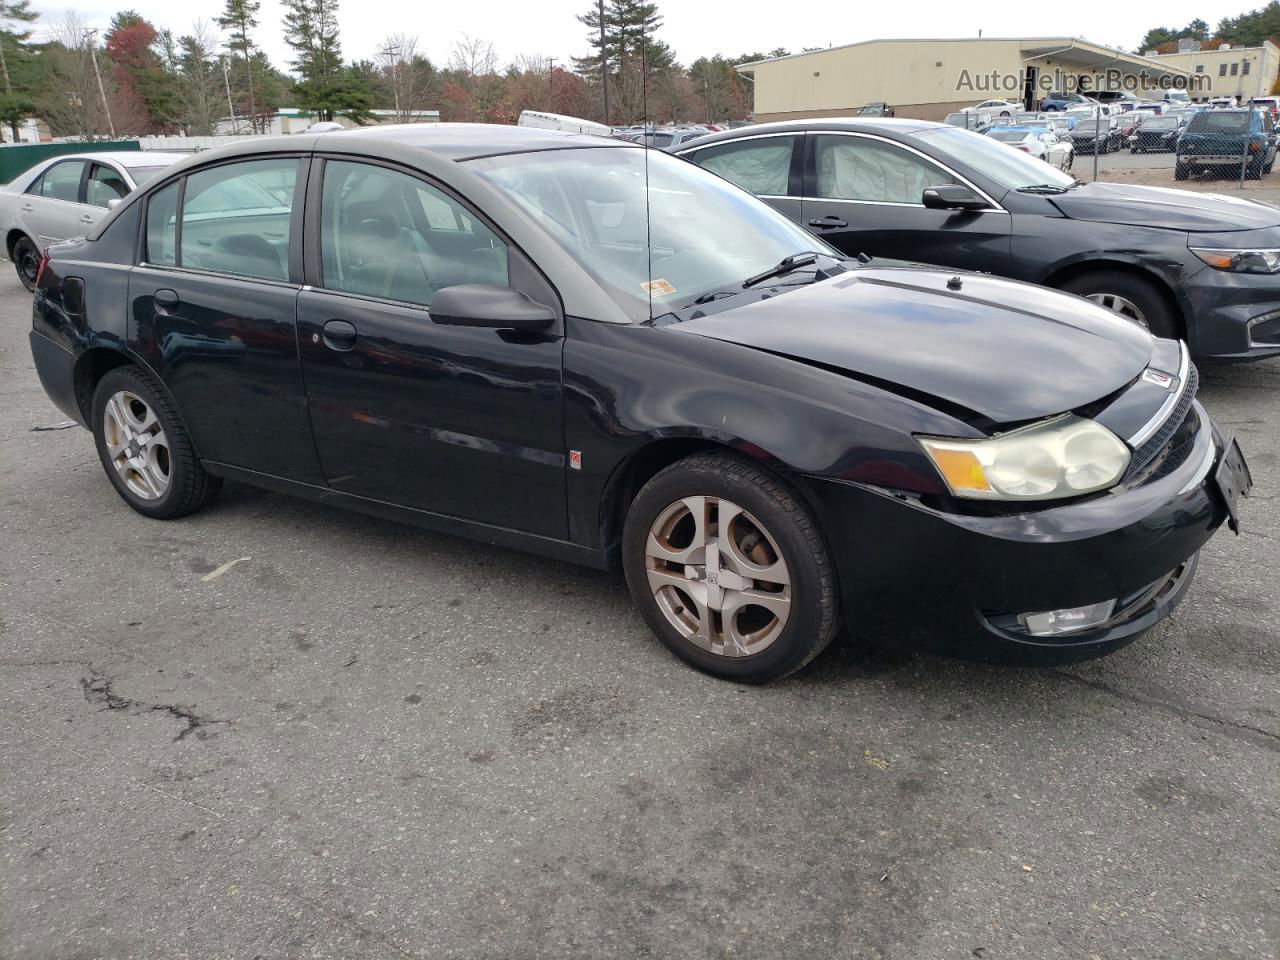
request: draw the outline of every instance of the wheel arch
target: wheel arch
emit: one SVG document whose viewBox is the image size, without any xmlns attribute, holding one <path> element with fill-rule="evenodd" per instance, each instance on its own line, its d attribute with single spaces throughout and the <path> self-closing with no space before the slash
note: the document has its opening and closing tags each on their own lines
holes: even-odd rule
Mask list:
<svg viewBox="0 0 1280 960">
<path fill-rule="evenodd" d="M 9 229 L 5 238 L 5 249 L 8 259 L 13 260 L 13 251 L 18 241 L 24 237 L 31 240 L 34 245 L 36 242 L 24 229 L 15 226 Z"/>
<path fill-rule="evenodd" d="M 1040 281 L 1043 285 L 1059 289 L 1067 282 L 1092 272 L 1115 271 L 1127 273 L 1154 283 L 1179 325 L 1184 339 L 1189 335 L 1189 312 L 1173 286 L 1165 276 L 1138 260 L 1114 256 L 1077 260 L 1057 267 Z"/>
<path fill-rule="evenodd" d="M 94 391 L 102 378 L 112 370 L 122 366 L 135 366 L 146 369 L 137 359 L 122 351 L 111 347 L 99 346 L 87 349 L 77 357 L 73 372 L 73 383 L 75 400 L 86 424 L 90 423 L 91 406 Z"/>
</svg>

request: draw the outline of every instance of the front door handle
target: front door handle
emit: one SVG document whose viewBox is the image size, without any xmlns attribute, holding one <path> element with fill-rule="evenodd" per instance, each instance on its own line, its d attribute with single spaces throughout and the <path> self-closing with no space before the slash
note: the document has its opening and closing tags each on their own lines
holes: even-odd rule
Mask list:
<svg viewBox="0 0 1280 960">
<path fill-rule="evenodd" d="M 341 352 L 347 352 L 354 349 L 357 337 L 356 328 L 349 322 L 335 319 L 325 323 L 322 330 L 324 343 L 330 349 Z"/>
<path fill-rule="evenodd" d="M 841 228 L 849 226 L 846 221 L 836 216 L 827 216 L 825 217 L 811 219 L 807 222 L 809 226 L 823 228 Z"/>
<path fill-rule="evenodd" d="M 155 291 L 153 298 L 153 302 L 157 313 L 164 314 L 169 314 L 177 308 L 180 302 L 178 295 L 173 289 L 163 288 Z"/>
<path fill-rule="evenodd" d="M 34 206 L 29 203 L 22 205 L 22 212 L 31 212 L 34 210 Z"/>
</svg>

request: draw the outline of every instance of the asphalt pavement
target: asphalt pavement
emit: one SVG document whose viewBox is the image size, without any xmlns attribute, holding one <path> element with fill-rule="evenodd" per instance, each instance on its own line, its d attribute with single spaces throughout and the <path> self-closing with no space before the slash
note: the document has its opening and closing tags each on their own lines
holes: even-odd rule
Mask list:
<svg viewBox="0 0 1280 960">
<path fill-rule="evenodd" d="M 103 476 L 87 431 L 69 427 L 38 386 L 27 344 L 30 304 L 5 262 L 0 287 L 0 957 L 10 960 L 281 958 L 825 958 L 893 960 L 1048 958 L 1273 958 L 1280 955 L 1280 587 L 1280 362 L 1204 370 L 1201 398 L 1222 426 L 1239 437 L 1257 479 L 1238 538 L 1223 531 L 1207 546 L 1190 596 L 1169 621 L 1111 658 L 1063 670 L 1001 669 L 838 644 L 804 673 L 767 688 L 745 688 L 699 676 L 665 653 L 633 611 L 620 578 L 231 485 L 212 509 L 177 523 L 152 522 L 127 509 Z"/>
</svg>

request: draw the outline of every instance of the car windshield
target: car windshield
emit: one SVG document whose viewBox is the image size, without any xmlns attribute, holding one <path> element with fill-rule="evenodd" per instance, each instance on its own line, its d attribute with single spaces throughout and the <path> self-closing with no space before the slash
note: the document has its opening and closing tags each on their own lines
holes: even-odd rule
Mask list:
<svg viewBox="0 0 1280 960">
<path fill-rule="evenodd" d="M 1027 153 L 1008 149 L 991 137 L 952 127 L 934 127 L 915 134 L 913 139 L 932 149 L 941 157 L 952 158 L 1008 190 L 1015 190 L 1038 186 L 1069 187 L 1075 183 L 1075 179 Z"/>
<path fill-rule="evenodd" d="M 1163 116 L 1154 116 L 1145 120 L 1141 124 L 1142 130 L 1167 129 L 1172 129 L 1178 126 L 1178 119 L 1175 117 Z"/>
<path fill-rule="evenodd" d="M 1098 127 L 1098 121 L 1090 119 L 1081 121 L 1075 128 L 1075 132 L 1088 133 L 1095 132 Z M 1103 123 L 1104 128 L 1109 125 Z"/>
<path fill-rule="evenodd" d="M 750 276 L 771 269 L 790 255 L 811 250 L 838 255 L 822 242 L 760 200 L 703 168 L 660 152 L 618 147 L 544 151 L 477 159 L 466 164 L 530 215 L 566 252 L 584 267 L 634 321 L 668 313 L 716 290 L 738 288 Z"/>
<path fill-rule="evenodd" d="M 1188 133 L 1242 133 L 1247 131 L 1249 123 L 1249 116 L 1246 112 L 1232 111 L 1199 112 L 1190 122 L 1188 126 Z"/>
<path fill-rule="evenodd" d="M 167 164 L 162 166 L 128 166 L 128 171 L 137 186 L 141 186 L 149 181 L 168 168 Z"/>
</svg>

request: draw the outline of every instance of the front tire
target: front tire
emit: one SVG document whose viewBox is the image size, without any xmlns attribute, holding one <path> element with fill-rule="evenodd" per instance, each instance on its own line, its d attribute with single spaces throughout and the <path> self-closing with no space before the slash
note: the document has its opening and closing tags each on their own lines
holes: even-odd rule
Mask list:
<svg viewBox="0 0 1280 960">
<path fill-rule="evenodd" d="M 24 235 L 15 242 L 12 252 L 12 257 L 18 277 L 29 292 L 34 292 L 41 256 L 38 248 L 30 238 Z"/>
<path fill-rule="evenodd" d="M 698 670 L 726 679 L 757 684 L 778 679 L 803 668 L 829 644 L 838 628 L 838 598 L 834 568 L 815 520 L 797 495 L 772 474 L 754 464 L 731 455 L 698 453 L 666 468 L 645 484 L 629 508 L 623 532 L 623 564 L 631 594 L 648 626 L 671 652 Z"/>
<path fill-rule="evenodd" d="M 1060 286 L 1062 290 L 1082 296 L 1128 320 L 1149 330 L 1154 336 L 1172 339 L 1181 338 L 1179 320 L 1154 281 L 1127 271 L 1110 269 L 1096 269 L 1072 278 Z"/>
<path fill-rule="evenodd" d="M 91 406 L 91 423 L 100 460 L 109 480 L 123 499 L 137 512 L 155 519 L 174 519 L 193 512 L 205 505 L 220 489 L 221 480 L 208 474 L 200 464 L 178 411 L 156 379 L 149 373 L 130 365 L 111 369 L 96 386 Z"/>
</svg>

